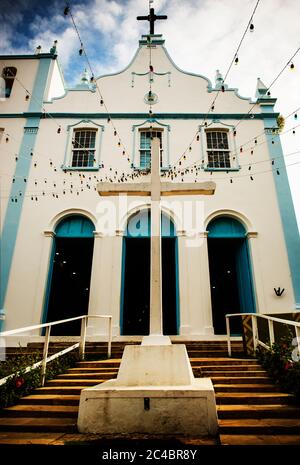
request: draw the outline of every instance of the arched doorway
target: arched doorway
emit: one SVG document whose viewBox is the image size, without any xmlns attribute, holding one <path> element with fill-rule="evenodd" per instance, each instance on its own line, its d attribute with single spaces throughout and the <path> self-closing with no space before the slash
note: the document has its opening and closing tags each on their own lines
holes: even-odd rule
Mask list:
<svg viewBox="0 0 300 465">
<path fill-rule="evenodd" d="M 248 243 L 245 228 L 238 220 L 228 217 L 218 217 L 210 222 L 207 227 L 208 233 L 208 248 L 210 277 L 213 320 L 215 334 L 226 334 L 226 329 L 225 314 L 230 313 L 255 312 L 255 302 L 253 288 L 251 263 L 249 255 Z M 232 332 L 237 334 L 241 333 L 241 320 L 237 318 L 231 320 Z"/>
<path fill-rule="evenodd" d="M 79 215 L 73 215 L 67 217 L 60 221 L 55 230 L 55 236 L 50 263 L 44 318 L 45 322 L 49 322 L 59 320 L 76 317 L 88 313 L 89 293 L 94 239 L 93 235 L 94 227 L 93 223 L 86 217 Z M 51 330 L 51 335 L 79 335 L 80 331 L 80 320 L 63 325 L 53 326 Z"/>
<path fill-rule="evenodd" d="M 125 235 L 123 240 L 122 279 L 121 302 L 121 319 L 120 323 L 122 335 L 149 335 L 150 307 L 150 242 L 151 218 L 149 210 L 144 210 L 135 214 L 129 219 Z M 163 332 L 167 335 L 178 335 L 179 325 L 178 267 L 177 239 L 175 225 L 168 217 L 162 214 L 162 294 L 163 316 Z"/>
</svg>

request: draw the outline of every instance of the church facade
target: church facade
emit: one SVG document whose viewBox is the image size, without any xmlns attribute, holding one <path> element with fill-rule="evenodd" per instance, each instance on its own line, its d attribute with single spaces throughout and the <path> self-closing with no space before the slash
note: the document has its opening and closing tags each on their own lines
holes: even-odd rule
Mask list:
<svg viewBox="0 0 300 465">
<path fill-rule="evenodd" d="M 160 140 L 161 176 L 169 182 L 196 183 L 214 181 L 217 186 L 213 195 L 166 196 L 162 202 L 162 272 L 164 333 L 189 339 L 216 337 L 225 333 L 225 314 L 252 312 L 271 314 L 293 313 L 300 308 L 300 240 L 280 140 L 275 102 L 262 82 L 258 79 L 256 101 L 241 97 L 236 89 L 228 88 L 219 72 L 214 85 L 205 77 L 180 70 L 168 55 L 162 36 L 154 35 L 141 37 L 138 49 L 131 63 L 121 72 L 92 79 L 85 72 L 77 88 L 67 90 L 60 68 L 55 45 L 49 53 L 19 56 L 0 56 L 5 93 L 0 102 L 1 200 L 1 309 L 6 330 L 82 315 L 113 315 L 113 336 L 141 336 L 149 333 L 150 245 L 150 197 L 144 196 L 99 197 L 98 190 L 100 183 L 150 182 L 151 140 L 156 137 Z M 90 337 L 105 337 L 106 325 L 90 319 L 88 329 Z M 60 334 L 79 335 L 79 328 L 69 323 Z"/>
</svg>

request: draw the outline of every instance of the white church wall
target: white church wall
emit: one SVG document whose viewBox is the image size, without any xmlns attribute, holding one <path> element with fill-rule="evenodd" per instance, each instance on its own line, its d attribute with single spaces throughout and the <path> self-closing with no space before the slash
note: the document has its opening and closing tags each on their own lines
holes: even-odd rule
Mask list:
<svg viewBox="0 0 300 465">
<path fill-rule="evenodd" d="M 144 122 L 143 118 L 113 119 L 127 154 L 122 156 L 122 148 L 117 146 L 118 138 L 113 135 L 113 129 L 105 117 L 99 118 L 101 111 L 98 93 L 86 91 L 70 91 L 63 97 L 44 104 L 49 112 L 78 113 L 78 117 L 47 119 L 41 119 L 35 148 L 37 167 L 31 166 L 5 302 L 6 330 L 41 322 L 44 304 L 55 221 L 63 212 L 77 209 L 97 219 L 101 200 L 94 188 L 96 180 L 112 174 L 110 168 L 119 172 L 131 170 L 127 157 L 132 161 L 133 137 L 132 126 Z M 294 298 L 286 249 L 267 145 L 262 144 L 254 148 L 253 156 L 245 147 L 243 153 L 237 153 L 242 170 L 235 172 L 200 172 L 197 176 L 198 181 L 213 180 L 217 183 L 215 195 L 200 198 L 204 203 L 204 218 L 197 232 L 201 239 L 199 247 L 187 247 L 189 231 L 174 221 L 178 232 L 180 319 L 182 335 L 209 335 L 212 331 L 211 303 L 205 220 L 221 212 L 248 219 L 247 229 L 250 233 L 249 241 L 257 308 L 262 313 L 290 312 L 294 311 Z M 105 237 L 96 223 L 89 306 L 89 314 L 112 314 L 114 335 L 120 332 L 120 311 L 123 228 L 117 229 L 116 235 Z M 212 100 L 212 94 L 207 92 L 208 80 L 181 73 L 169 62 L 163 49 L 157 47 L 153 52 L 153 64 L 158 73 L 171 71 L 169 88 L 168 76 L 154 76 L 153 92 L 157 93 L 159 100 L 153 107 L 154 113 L 206 113 Z M 148 49 L 142 48 L 136 59 L 124 73 L 98 79 L 99 85 L 112 113 L 146 113 L 148 108 L 144 101 L 149 77 L 135 76 L 132 88 L 132 72 L 140 73 L 148 70 Z M 68 127 L 88 118 L 83 113 L 95 113 L 87 124 L 104 125 L 99 161 L 105 165 L 98 171 L 81 172 L 85 177 L 79 176 L 79 172 L 62 170 L 68 142 Z M 170 165 L 174 164 L 187 148 L 203 119 L 182 119 L 178 117 L 158 120 L 170 127 L 169 138 Z M 3 180 L 2 188 L 7 193 L 15 165 L 13 154 L 18 151 L 23 134 L 24 119 L 10 118 L 0 124 L 15 135 L 16 141 L 12 139 L 5 146 L 5 170 L 9 176 Z M 214 112 L 237 114 L 249 112 L 249 101 L 238 98 L 232 90 L 220 94 Z M 241 121 L 235 140 L 237 149 L 263 131 L 263 120 L 253 119 Z M 0 103 L 2 111 L 25 111 L 28 105 L 19 87 L 15 82 L 15 101 Z M 39 60 L 21 60 L 18 65 L 23 81 L 32 90 L 33 76 Z M 184 164 L 189 165 L 202 162 L 201 140 L 194 142 Z M 58 68 L 54 64 L 54 74 L 48 89 L 49 98 L 61 91 Z M 105 334 L 105 323 L 90 321 L 89 334 Z M 273 288 L 279 286 L 286 289 L 281 298 L 275 295 Z M 3 220 L 8 200 L 3 196 L 1 204 Z M 236 125 L 239 120 L 233 118 L 221 120 L 228 125 Z M 173 198 L 178 202 L 190 201 L 191 198 Z M 38 200 L 31 200 L 31 193 L 37 192 Z M 141 204 L 148 202 L 139 198 L 131 198 Z M 260 113 L 258 104 L 254 112 Z M 184 177 L 193 180 L 191 174 Z M 200 199 L 192 196 L 194 202 Z M 61 133 L 56 132 L 61 125 Z"/>
<path fill-rule="evenodd" d="M 39 63 L 39 59 L 11 59 L 8 57 L 4 59 L 0 59 L 0 75 L 4 67 L 15 67 L 17 70 L 16 78 L 13 85 L 10 97 L 0 101 L 0 109 L 1 113 L 19 113 L 28 111 L 30 100 L 25 99 L 27 93 L 24 88 L 25 87 L 31 94 L 34 86 L 34 81 L 37 71 Z"/>
</svg>

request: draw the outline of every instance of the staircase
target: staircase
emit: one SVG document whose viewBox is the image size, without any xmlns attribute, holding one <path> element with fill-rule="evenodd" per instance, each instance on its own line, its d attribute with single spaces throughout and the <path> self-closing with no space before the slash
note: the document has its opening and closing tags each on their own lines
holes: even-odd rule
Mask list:
<svg viewBox="0 0 300 465">
<path fill-rule="evenodd" d="M 227 347 L 224 341 L 185 342 L 195 377 L 210 377 L 214 385 L 216 396 L 221 444 L 300 444 L 300 408 L 293 405 L 293 396 L 281 392 L 272 384 L 267 375 L 255 359 L 241 358 L 242 346 L 240 342 L 233 342 L 233 357 L 227 357 Z M 105 343 L 88 343 L 86 348 L 87 360 L 76 364 L 65 373 L 50 381 L 43 387 L 35 390 L 32 394 L 21 399 L 18 405 L 0 411 L 0 444 L 32 443 L 45 444 L 62 443 L 77 434 L 77 419 L 80 394 L 82 389 L 116 377 L 125 343 L 117 342 L 112 345 L 112 359 L 105 359 L 107 347 Z M 59 351 L 71 343 L 60 342 L 50 344 L 50 353 Z M 39 351 L 43 348 L 41 344 L 36 343 L 27 345 L 26 352 Z M 88 360 L 93 357 L 97 360 Z"/>
</svg>

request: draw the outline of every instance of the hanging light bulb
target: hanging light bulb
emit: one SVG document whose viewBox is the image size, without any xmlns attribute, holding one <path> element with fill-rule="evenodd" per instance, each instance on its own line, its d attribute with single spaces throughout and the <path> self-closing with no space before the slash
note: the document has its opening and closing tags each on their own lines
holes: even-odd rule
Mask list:
<svg viewBox="0 0 300 465">
<path fill-rule="evenodd" d="M 277 168 L 277 172 L 276 170 L 278 176 L 279 174 L 280 176 L 280 172 Z"/>
<path fill-rule="evenodd" d="M 69 14 L 70 10 L 70 9 L 67 5 L 64 9 L 64 13 L 62 13 L 66 16 Z"/>
<path fill-rule="evenodd" d="M 233 136 L 236 136 L 236 130 L 233 131 Z"/>
<path fill-rule="evenodd" d="M 81 48 L 79 50 L 79 55 L 82 56 L 83 52 L 83 45 L 81 42 Z"/>
<path fill-rule="evenodd" d="M 200 139 L 200 137 L 198 133 L 196 139 L 198 142 Z"/>
<path fill-rule="evenodd" d="M 6 142 L 7 144 L 9 142 L 9 138 L 7 136 L 5 140 Z"/>
<path fill-rule="evenodd" d="M 26 93 L 25 100 L 28 101 L 30 97 L 28 93 L 27 95 Z"/>
<path fill-rule="evenodd" d="M 61 128 L 60 126 L 57 130 L 57 133 L 60 134 L 61 132 Z"/>
<path fill-rule="evenodd" d="M 104 102 L 102 98 L 100 101 L 100 105 L 103 106 Z"/>
<path fill-rule="evenodd" d="M 298 117 L 297 113 L 294 114 L 294 119 L 297 119 Z"/>
<path fill-rule="evenodd" d="M 213 111 L 215 107 L 213 104 L 211 107 L 211 111 Z"/>
<path fill-rule="evenodd" d="M 224 92 L 225 92 L 225 87 L 223 84 L 221 87 L 221 91 Z"/>
<path fill-rule="evenodd" d="M 290 65 L 290 69 L 293 70 L 295 69 L 295 66 L 292 62 Z"/>
<path fill-rule="evenodd" d="M 237 65 L 239 61 L 239 59 L 237 55 L 235 58 L 235 65 Z"/>
<path fill-rule="evenodd" d="M 250 178 L 252 182 L 254 179 L 251 175 Z"/>
<path fill-rule="evenodd" d="M 118 135 L 117 134 L 117 131 L 115 129 L 114 131 L 114 136 Z"/>
<path fill-rule="evenodd" d="M 111 120 L 111 118 L 109 116 L 107 119 L 108 124 Z"/>
<path fill-rule="evenodd" d="M 243 151 L 243 147 L 240 147 L 240 153 L 244 152 Z"/>
<path fill-rule="evenodd" d="M 254 30 L 254 25 L 255 24 L 251 23 L 249 28 L 250 32 L 253 32 Z"/>
<path fill-rule="evenodd" d="M 154 70 L 152 65 L 150 65 L 149 68 L 150 72 L 153 72 Z"/>
</svg>

